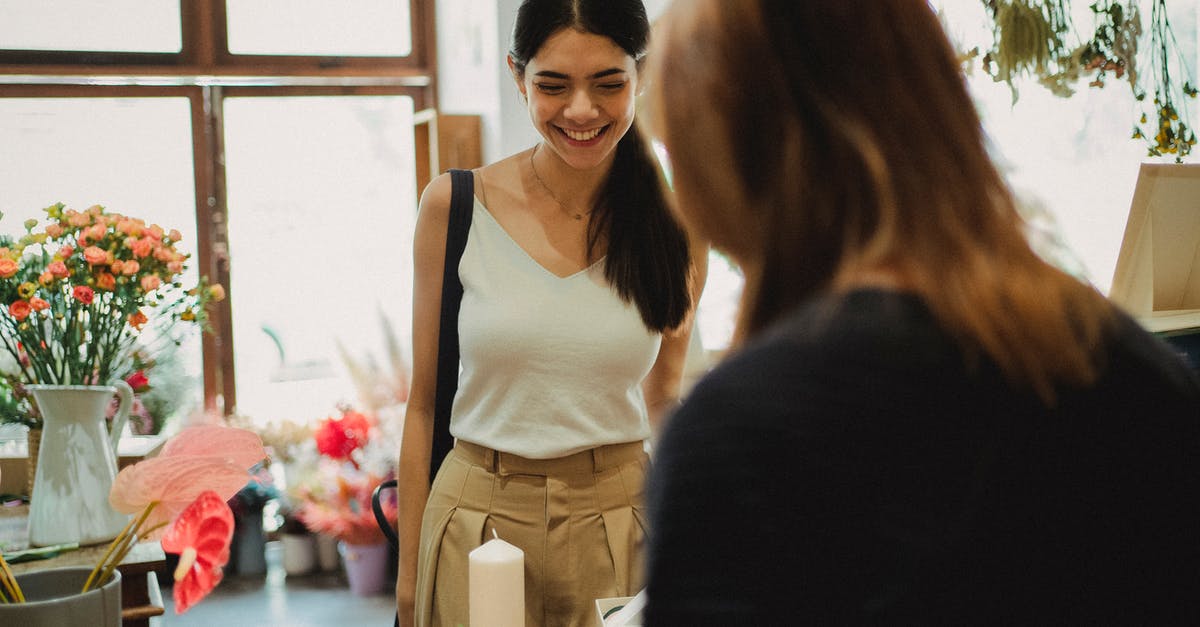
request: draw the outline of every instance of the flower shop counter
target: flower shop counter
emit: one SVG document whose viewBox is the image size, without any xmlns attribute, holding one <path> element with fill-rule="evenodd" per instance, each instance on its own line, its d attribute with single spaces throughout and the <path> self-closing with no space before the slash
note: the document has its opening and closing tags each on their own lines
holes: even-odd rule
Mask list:
<svg viewBox="0 0 1200 627">
<path fill-rule="evenodd" d="M 136 544 L 118 567 L 122 576 L 122 624 L 126 627 L 146 626 L 150 624 L 150 618 L 164 614 L 164 605 L 155 571 L 165 566 L 165 553 L 157 540 Z M 60 567 L 81 566 L 92 567 L 101 560 L 107 548 L 107 542 L 61 553 L 55 557 L 11 564 L 11 569 L 17 574 Z M 28 505 L 0 507 L 0 527 L 6 531 L 25 527 L 21 519 L 28 517 Z"/>
</svg>

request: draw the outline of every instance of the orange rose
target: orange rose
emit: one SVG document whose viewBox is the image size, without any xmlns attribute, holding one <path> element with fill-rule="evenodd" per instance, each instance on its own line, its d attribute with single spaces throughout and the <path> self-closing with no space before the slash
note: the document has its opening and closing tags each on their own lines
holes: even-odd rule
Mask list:
<svg viewBox="0 0 1200 627">
<path fill-rule="evenodd" d="M 82 227 L 91 224 L 92 220 L 91 215 L 84 213 L 80 213 L 73 211 L 68 211 L 66 215 L 69 225 L 76 227 Z"/>
<path fill-rule="evenodd" d="M 112 274 L 105 272 L 97 275 L 96 283 L 99 288 L 109 291 L 115 290 L 116 280 Z"/>
<path fill-rule="evenodd" d="M 58 256 L 64 259 L 68 258 L 74 253 L 75 249 L 69 245 L 65 245 L 60 248 L 58 252 Z"/>
<path fill-rule="evenodd" d="M 107 233 L 107 228 L 105 224 L 95 224 L 89 228 L 87 232 L 90 238 L 94 240 L 101 240 Z"/>
<path fill-rule="evenodd" d="M 140 235 L 141 228 L 137 221 L 128 218 L 120 220 L 117 224 L 117 230 L 125 235 L 134 236 Z"/>
<path fill-rule="evenodd" d="M 110 268 L 113 273 L 121 273 L 124 262 L 118 259 L 116 259 L 110 262 Z"/>
<path fill-rule="evenodd" d="M 61 261 L 56 261 L 51 263 L 47 266 L 47 270 L 54 278 L 64 278 L 69 275 L 69 271 L 66 265 Z"/>
<path fill-rule="evenodd" d="M 74 298 L 85 305 L 90 305 L 94 300 L 94 292 L 91 288 L 84 286 L 76 286 L 72 292 Z"/>
<path fill-rule="evenodd" d="M 2 257 L 0 260 L 0 278 L 10 278 L 18 271 L 19 267 L 18 263 L 13 259 L 6 257 Z"/>
<path fill-rule="evenodd" d="M 56 238 L 60 237 L 64 232 L 64 228 L 61 224 L 57 223 L 53 223 L 46 226 L 45 232 L 48 236 L 52 238 Z"/>
<path fill-rule="evenodd" d="M 144 292 L 151 292 L 161 286 L 161 278 L 154 274 L 148 275 L 142 278 L 140 283 L 141 287 Z"/>
<path fill-rule="evenodd" d="M 149 256 L 153 251 L 155 241 L 147 237 L 145 237 L 135 241 L 130 247 L 136 257 L 143 258 Z"/>
<path fill-rule="evenodd" d="M 97 265 L 104 264 L 107 260 L 107 252 L 100 248 L 95 246 L 88 246 L 83 253 L 84 259 L 91 265 Z"/>
<path fill-rule="evenodd" d="M 12 317 L 18 321 L 24 321 L 32 311 L 32 307 L 30 303 L 24 300 L 19 300 L 9 305 L 9 312 Z"/>
<path fill-rule="evenodd" d="M 127 319 L 130 326 L 136 329 L 140 329 L 148 320 L 146 316 L 139 310 L 129 315 Z"/>
<path fill-rule="evenodd" d="M 49 285 L 54 280 L 54 276 L 50 271 L 45 271 L 38 276 L 38 282 L 42 285 Z"/>
<path fill-rule="evenodd" d="M 167 235 L 169 240 L 173 242 L 177 242 L 181 240 L 182 236 L 180 232 L 175 229 L 171 229 Z"/>
<path fill-rule="evenodd" d="M 131 260 L 123 263 L 121 267 L 121 273 L 127 276 L 135 275 L 140 269 L 140 264 L 135 260 Z"/>
<path fill-rule="evenodd" d="M 34 311 L 42 311 L 49 308 L 50 304 L 42 298 L 36 297 L 32 297 L 29 302 Z"/>
<path fill-rule="evenodd" d="M 213 301 L 220 301 L 224 299 L 226 295 L 225 291 L 222 285 L 216 284 L 208 287 L 209 295 Z"/>
</svg>

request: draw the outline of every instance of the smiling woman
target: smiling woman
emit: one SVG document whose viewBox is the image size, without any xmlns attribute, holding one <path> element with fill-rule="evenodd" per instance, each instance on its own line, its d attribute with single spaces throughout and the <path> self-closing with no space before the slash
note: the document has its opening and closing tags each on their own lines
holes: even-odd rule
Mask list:
<svg viewBox="0 0 1200 627">
<path fill-rule="evenodd" d="M 630 131 L 649 26 L 642 0 L 525 0 L 519 9 L 508 65 L 540 141 L 533 147 L 475 171 L 436 178 L 423 193 L 417 220 L 414 269 L 413 375 L 400 462 L 400 574 L 397 587 L 401 624 L 467 624 L 468 553 L 494 532 L 525 554 L 524 624 L 555 625 L 591 624 L 595 598 L 633 595 L 641 586 L 642 483 L 647 461 L 645 446 L 660 413 L 678 397 L 693 307 L 704 278 L 704 248 L 690 243 L 665 206 L 655 170 L 637 134 Z M 447 381 L 437 379 L 440 326 L 456 325 L 462 371 L 448 420 L 455 448 L 432 459 L 436 477 L 428 490 L 434 433 L 436 397 Z M 469 227 L 460 263 L 443 269 L 452 206 L 465 206 Z M 441 317 L 442 278 L 462 281 L 461 311 Z M 508 481 L 512 472 L 529 480 Z"/>
</svg>

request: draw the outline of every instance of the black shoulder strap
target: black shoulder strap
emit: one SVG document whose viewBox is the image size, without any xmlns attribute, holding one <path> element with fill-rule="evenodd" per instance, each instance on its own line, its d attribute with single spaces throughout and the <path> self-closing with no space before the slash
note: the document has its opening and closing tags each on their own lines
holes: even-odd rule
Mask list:
<svg viewBox="0 0 1200 627">
<path fill-rule="evenodd" d="M 454 436 L 450 436 L 450 408 L 454 403 L 454 396 L 458 389 L 458 308 L 462 303 L 462 281 L 458 280 L 458 264 L 467 245 L 467 235 L 475 202 L 475 175 L 467 169 L 450 169 L 450 216 L 449 225 L 446 229 L 446 259 L 442 277 L 442 320 L 438 328 L 438 372 L 437 391 L 434 395 L 433 414 L 433 447 L 430 459 L 430 483 L 436 477 L 443 460 L 454 446 Z"/>
<path fill-rule="evenodd" d="M 452 185 L 452 197 L 448 225 L 444 271 L 443 275 L 436 388 L 430 478 L 432 483 L 442 462 L 453 446 L 453 440 L 449 428 L 451 409 L 457 388 L 460 362 L 458 334 L 458 320 L 463 288 L 458 273 L 459 263 L 465 247 L 472 218 L 474 199 L 474 177 L 472 171 L 454 169 L 450 171 Z"/>
</svg>

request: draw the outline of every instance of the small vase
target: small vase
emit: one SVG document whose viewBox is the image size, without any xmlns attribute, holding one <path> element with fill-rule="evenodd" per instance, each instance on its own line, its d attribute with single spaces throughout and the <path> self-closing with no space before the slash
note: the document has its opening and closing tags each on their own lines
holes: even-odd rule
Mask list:
<svg viewBox="0 0 1200 627">
<path fill-rule="evenodd" d="M 323 534 L 316 535 L 317 557 L 317 562 L 321 571 L 332 571 L 337 569 L 339 565 L 338 542 L 336 538 Z"/>
<path fill-rule="evenodd" d="M 26 495 L 32 497 L 35 483 L 35 477 L 42 434 L 42 429 L 39 427 L 30 427 L 27 433 L 27 488 Z"/>
<path fill-rule="evenodd" d="M 263 506 L 256 506 L 235 514 L 235 528 L 231 542 L 231 572 L 241 576 L 264 576 L 268 570 L 265 557 L 266 539 L 263 523 Z"/>
<path fill-rule="evenodd" d="M 91 571 L 91 567 L 65 567 L 19 574 L 16 579 L 26 599 L 25 603 L 0 604 L 0 625 L 7 625 L 27 627 L 58 627 L 68 625 L 85 625 L 101 627 L 121 627 L 121 575 L 119 571 L 114 571 L 111 579 L 103 586 L 84 592 L 80 592 Z"/>
<path fill-rule="evenodd" d="M 390 545 L 383 543 L 368 545 L 362 545 L 339 542 L 338 549 L 342 557 L 351 591 L 358 596 L 370 596 L 383 592 L 387 581 L 387 569 Z"/>
<path fill-rule="evenodd" d="M 280 535 L 282 547 L 282 565 L 287 575 L 302 575 L 310 573 L 316 565 L 316 544 L 315 537 L 309 533 L 301 534 L 285 533 Z"/>
<path fill-rule="evenodd" d="M 75 542 L 84 545 L 105 542 L 117 536 L 129 520 L 129 516 L 115 511 L 109 504 L 108 498 L 117 470 L 117 445 L 126 422 L 133 395 L 131 388 L 121 380 L 110 386 L 30 385 L 26 387 L 33 395 L 42 416 L 43 424 L 33 491 L 29 511 L 29 540 L 34 547 Z M 109 432 L 106 428 L 105 414 L 113 394 L 119 394 L 121 401 Z"/>
</svg>

